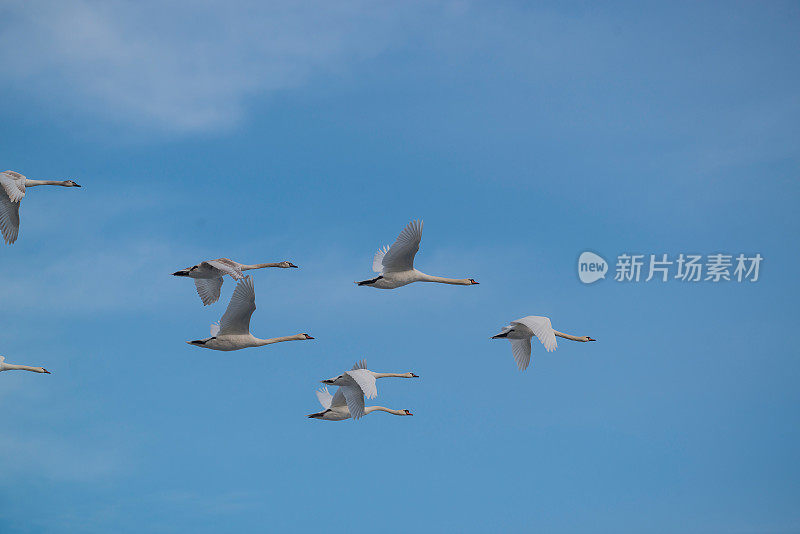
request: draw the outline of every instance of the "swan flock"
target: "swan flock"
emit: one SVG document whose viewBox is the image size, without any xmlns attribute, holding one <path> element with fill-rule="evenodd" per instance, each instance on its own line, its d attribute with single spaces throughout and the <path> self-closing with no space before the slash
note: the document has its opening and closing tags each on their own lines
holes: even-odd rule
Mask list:
<svg viewBox="0 0 800 534">
<path fill-rule="evenodd" d="M 219 301 L 225 275 L 237 282 L 226 309 L 219 322 L 211 325 L 209 337 L 186 342 L 192 346 L 219 351 L 230 351 L 264 346 L 284 342 L 316 339 L 304 332 L 292 335 L 262 339 L 250 334 L 250 322 L 256 307 L 255 288 L 252 276 L 243 272 L 268 268 L 290 269 L 299 267 L 287 260 L 273 263 L 243 264 L 227 258 L 204 261 L 174 272 L 173 276 L 191 278 L 204 307 Z M 383 378 L 420 378 L 414 372 L 380 373 L 368 369 L 363 358 L 349 369 L 331 378 L 320 381 L 325 386 L 315 392 L 323 410 L 308 415 L 309 418 L 330 421 L 357 420 L 373 412 L 380 411 L 399 416 L 413 416 L 409 409 L 393 409 L 380 406 L 365 406 L 365 400 L 378 397 L 377 380 Z M 448 278 L 426 274 L 414 268 L 414 261 L 421 242 L 423 221 L 416 220 L 409 223 L 401 232 L 392 245 L 379 248 L 373 258 L 372 268 L 377 277 L 355 282 L 359 286 L 366 286 L 381 289 L 395 289 L 416 282 L 428 282 L 469 286 L 479 284 L 472 278 Z M 576 336 L 553 330 L 549 317 L 527 316 L 513 321 L 490 339 L 508 339 L 511 343 L 512 354 L 519 370 L 523 371 L 529 367 L 532 351 L 532 338 L 538 339 L 548 353 L 557 349 L 556 337 L 582 342 L 596 341 L 588 336 Z M 15 244 L 19 234 L 19 208 L 27 188 L 42 185 L 56 185 L 64 187 L 82 187 L 73 181 L 32 180 L 14 171 L 0 172 L 0 231 L 6 244 Z M 5 357 L 0 356 L 0 372 L 19 370 L 50 374 L 45 368 L 5 363 Z M 337 388 L 331 395 L 328 386 Z"/>
</svg>

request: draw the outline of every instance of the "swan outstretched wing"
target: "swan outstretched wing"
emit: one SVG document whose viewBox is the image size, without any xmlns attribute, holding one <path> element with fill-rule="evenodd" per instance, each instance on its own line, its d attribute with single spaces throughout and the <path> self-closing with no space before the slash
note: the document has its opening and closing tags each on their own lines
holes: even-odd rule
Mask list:
<svg viewBox="0 0 800 534">
<path fill-rule="evenodd" d="M 315 392 L 318 399 L 323 409 L 330 409 L 332 401 L 333 396 L 328 391 L 327 387 L 323 387 Z"/>
<path fill-rule="evenodd" d="M 347 406 L 353 419 L 358 419 L 364 416 L 364 394 L 360 387 L 354 386 L 340 386 L 339 390 L 343 395 L 346 401 Z"/>
<path fill-rule="evenodd" d="M 557 346 L 556 336 L 552 328 L 550 319 L 546 317 L 536 316 L 528 316 L 511 322 L 511 324 L 520 324 L 529 328 L 540 341 L 548 352 L 555 350 Z"/>
<path fill-rule="evenodd" d="M 342 390 L 339 386 L 334 394 L 331 403 L 330 408 L 333 409 L 342 407 L 347 406 L 347 402 L 343 394 Z"/>
<path fill-rule="evenodd" d="M 210 260 L 202 262 L 221 271 L 226 274 L 230 275 L 234 280 L 239 280 L 243 278 L 243 274 L 236 263 L 226 258 L 222 258 L 215 260 Z"/>
<path fill-rule="evenodd" d="M 0 174 L 0 185 L 5 191 L 9 199 L 13 202 L 19 203 L 25 195 L 25 177 L 13 171 L 5 171 Z"/>
<path fill-rule="evenodd" d="M 366 361 L 367 360 L 363 359 L 354 364 L 351 370 L 362 369 L 367 369 Z"/>
<path fill-rule="evenodd" d="M 385 255 L 389 250 L 389 246 L 388 245 L 377 250 L 374 256 L 373 263 L 373 271 L 379 274 L 383 272 L 383 259 Z"/>
<path fill-rule="evenodd" d="M 211 337 L 216 337 L 220 331 L 220 327 L 219 322 L 217 322 L 211 324 L 210 329 Z"/>
<path fill-rule="evenodd" d="M 362 368 L 358 368 L 345 372 L 345 376 L 349 377 L 351 382 L 360 389 L 365 397 L 371 399 L 377 396 L 376 380 L 373 374 Z"/>
<path fill-rule="evenodd" d="M 249 327 L 251 317 L 256 308 L 255 301 L 255 294 L 253 282 L 251 276 L 247 276 L 238 283 L 225 312 L 220 321 L 220 328 L 219 335 L 226 335 L 249 334 Z"/>
<path fill-rule="evenodd" d="M 7 244 L 13 244 L 17 239 L 19 231 L 19 226 L 20 222 L 19 215 L 20 202 L 14 202 L 4 193 L 0 190 L 0 233 L 2 233 L 3 238 Z"/>
<path fill-rule="evenodd" d="M 529 366 L 531 354 L 531 338 L 525 338 L 523 339 L 510 339 L 512 349 L 512 353 L 520 371 L 524 371 Z"/>
<path fill-rule="evenodd" d="M 204 305 L 209 305 L 218 301 L 223 283 L 223 278 L 219 277 L 220 278 L 202 279 L 194 279 L 197 292 L 201 299 Z"/>
<path fill-rule="evenodd" d="M 422 233 L 423 223 L 420 219 L 409 223 L 403 230 L 389 249 L 383 256 L 382 261 L 383 271 L 388 272 L 394 272 L 405 271 L 413 269 L 414 257 L 419 249 Z"/>
</svg>

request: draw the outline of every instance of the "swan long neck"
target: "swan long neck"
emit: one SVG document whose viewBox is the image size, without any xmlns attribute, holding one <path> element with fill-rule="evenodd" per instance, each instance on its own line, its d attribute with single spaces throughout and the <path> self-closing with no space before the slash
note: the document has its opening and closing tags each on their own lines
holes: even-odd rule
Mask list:
<svg viewBox="0 0 800 534">
<path fill-rule="evenodd" d="M 42 180 L 41 180 L 25 179 L 25 187 L 33 187 L 41 185 L 58 185 L 65 186 L 67 183 L 67 181 Z"/>
<path fill-rule="evenodd" d="M 305 337 L 301 335 L 294 335 L 290 336 L 286 336 L 266 339 L 260 339 L 256 338 L 256 346 L 262 346 L 282 342 L 288 341 L 305 339 Z"/>
<path fill-rule="evenodd" d="M 554 334 L 559 337 L 576 341 L 585 342 L 589 340 L 584 336 L 576 336 L 568 334 L 553 330 Z"/>
<path fill-rule="evenodd" d="M 413 378 L 412 373 L 382 373 L 372 372 L 373 376 L 377 379 L 378 378 L 392 377 L 405 378 Z"/>
<path fill-rule="evenodd" d="M 432 276 L 418 271 L 419 281 L 426 282 L 433 282 L 449 284 L 456 285 L 472 285 L 472 281 L 469 279 L 455 279 L 436 276 Z"/>
<path fill-rule="evenodd" d="M 241 265 L 241 271 L 258 269 L 272 267 L 280 267 L 280 262 L 277 263 L 261 263 L 250 265 Z"/>
<path fill-rule="evenodd" d="M 380 406 L 368 406 L 364 408 L 364 413 L 367 414 L 371 413 L 374 411 L 381 411 L 389 413 L 395 415 L 405 415 L 405 412 L 402 410 L 395 410 Z"/>
<path fill-rule="evenodd" d="M 44 372 L 43 368 L 39 367 L 35 367 L 23 365 L 8 364 L 4 364 L 3 367 L 7 370 L 21 370 L 42 373 Z"/>
</svg>

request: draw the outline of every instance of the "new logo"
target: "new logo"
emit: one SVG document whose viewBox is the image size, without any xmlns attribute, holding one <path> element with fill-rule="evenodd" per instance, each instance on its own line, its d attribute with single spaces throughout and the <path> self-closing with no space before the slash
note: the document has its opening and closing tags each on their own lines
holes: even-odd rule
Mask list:
<svg viewBox="0 0 800 534">
<path fill-rule="evenodd" d="M 608 269 L 608 265 L 604 258 L 592 252 L 586 251 L 580 255 L 578 262 L 578 275 L 581 281 L 585 284 L 590 284 L 596 282 L 597 280 L 605 278 Z"/>
</svg>

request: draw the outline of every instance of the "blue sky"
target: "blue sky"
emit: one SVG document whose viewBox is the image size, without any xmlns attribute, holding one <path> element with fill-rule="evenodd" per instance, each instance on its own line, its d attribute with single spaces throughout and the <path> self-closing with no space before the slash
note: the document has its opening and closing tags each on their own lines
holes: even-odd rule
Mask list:
<svg viewBox="0 0 800 534">
<path fill-rule="evenodd" d="M 20 241 L 0 248 L 3 320 L 0 351 L 11 362 L 46 366 L 54 374 L 4 373 L 0 377 L 0 529 L 4 532 L 496 532 L 797 532 L 800 528 L 800 431 L 796 327 L 800 112 L 800 73 L 797 68 L 800 13 L 797 3 L 594 3 L 438 2 L 241 3 L 223 8 L 204 2 L 9 2 L 0 3 L 2 166 L 38 178 L 75 178 L 83 189 L 36 188 L 23 200 Z M 183 342 L 204 336 L 223 311 L 234 285 L 227 280 L 220 303 L 203 309 L 190 282 L 168 276 L 176 269 L 222 255 L 247 263 L 291 259 L 301 269 L 256 271 L 257 308 L 251 330 L 262 338 L 308 331 L 317 340 L 225 353 L 199 350 Z M 575 260 L 586 249 L 613 261 L 619 253 L 759 253 L 765 258 L 758 283 L 579 283 Z M 378 371 L 415 371 L 421 380 L 382 382 L 378 404 L 413 410 L 413 419 L 374 414 L 356 423 L 311 421 L 303 416 L 318 409 L 314 388 L 362 357 Z M 417 266 L 427 273 L 478 279 L 474 288 L 417 284 L 391 292 L 354 287 L 352 281 L 368 278 L 374 249 L 393 240 L 408 220 L 426 220 Z M 532 368 L 517 372 L 508 343 L 488 339 L 510 320 L 526 315 L 549 315 L 556 329 L 599 339 L 593 344 L 562 342 L 553 354 L 535 344 Z"/>
</svg>

